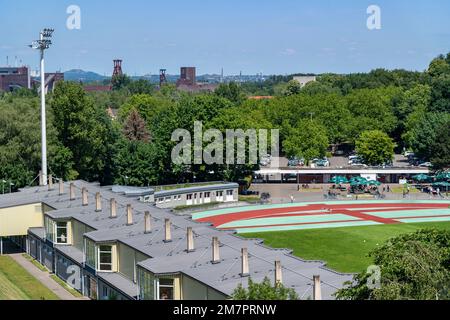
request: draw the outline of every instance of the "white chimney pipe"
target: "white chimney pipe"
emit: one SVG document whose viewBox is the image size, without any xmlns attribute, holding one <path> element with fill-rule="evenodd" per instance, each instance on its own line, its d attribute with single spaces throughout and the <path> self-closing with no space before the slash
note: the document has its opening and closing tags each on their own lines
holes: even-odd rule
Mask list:
<svg viewBox="0 0 450 320">
<path fill-rule="evenodd" d="M 249 264 L 248 249 L 246 248 L 242 248 L 241 251 L 241 275 L 242 277 L 246 277 L 249 276 Z"/>
<path fill-rule="evenodd" d="M 70 199 L 71 201 L 75 200 L 75 187 L 73 183 L 70 183 Z"/>
<path fill-rule="evenodd" d="M 82 189 L 82 206 L 88 206 L 88 193 L 86 188 L 84 186 Z"/>
<path fill-rule="evenodd" d="M 59 194 L 60 196 L 63 195 L 64 191 L 64 183 L 63 179 L 60 179 L 59 182 Z"/>
<path fill-rule="evenodd" d="M 281 284 L 282 282 L 282 271 L 281 262 L 279 261 L 275 261 L 275 284 Z"/>
<path fill-rule="evenodd" d="M 215 264 L 216 264 L 220 263 L 220 254 L 219 249 L 220 251 L 219 245 L 219 241 L 218 237 L 213 237 L 212 240 L 212 263 Z"/>
<path fill-rule="evenodd" d="M 171 228 L 171 223 L 170 219 L 165 219 L 165 238 L 164 242 L 166 242 L 167 243 L 172 241 Z"/>
<path fill-rule="evenodd" d="M 151 216 L 149 211 L 146 211 L 144 216 L 145 228 L 145 234 L 151 233 Z"/>
<path fill-rule="evenodd" d="M 194 242 L 194 238 L 193 231 L 192 227 L 188 227 L 187 230 L 187 252 L 189 253 L 195 251 Z"/>
<path fill-rule="evenodd" d="M 116 218 L 117 216 L 117 207 L 116 200 L 113 198 L 111 198 L 110 201 L 110 218 Z"/>
<path fill-rule="evenodd" d="M 128 204 L 127 207 L 127 225 L 129 226 L 133 224 L 133 216 L 131 204 Z"/>
<path fill-rule="evenodd" d="M 314 285 L 313 290 L 314 300 L 322 300 L 321 289 L 321 284 L 320 275 L 316 275 L 314 276 L 313 277 Z"/>
<path fill-rule="evenodd" d="M 48 190 L 50 191 L 54 190 L 53 182 L 53 178 L 52 174 L 49 174 L 48 177 Z"/>
<path fill-rule="evenodd" d="M 101 212 L 102 210 L 101 194 L 98 192 L 97 191 L 95 198 L 96 206 L 96 210 L 94 211 L 98 212 Z"/>
</svg>

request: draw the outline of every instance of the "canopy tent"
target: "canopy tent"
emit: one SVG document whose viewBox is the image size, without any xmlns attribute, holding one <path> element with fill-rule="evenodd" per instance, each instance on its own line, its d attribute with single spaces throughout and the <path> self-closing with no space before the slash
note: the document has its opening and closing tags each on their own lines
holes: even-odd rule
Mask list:
<svg viewBox="0 0 450 320">
<path fill-rule="evenodd" d="M 418 174 L 420 175 L 416 175 L 412 177 L 413 180 L 420 183 L 423 182 L 428 182 L 432 181 L 432 177 L 428 176 L 430 175 L 422 174 Z"/>
<path fill-rule="evenodd" d="M 339 184 L 345 184 L 349 183 L 349 181 L 346 177 L 342 176 L 336 176 L 330 179 L 330 183 Z"/>
<path fill-rule="evenodd" d="M 450 179 L 450 172 L 443 172 L 438 174 L 437 174 L 435 178 L 437 179 L 435 180 L 442 181 L 449 181 Z"/>
</svg>

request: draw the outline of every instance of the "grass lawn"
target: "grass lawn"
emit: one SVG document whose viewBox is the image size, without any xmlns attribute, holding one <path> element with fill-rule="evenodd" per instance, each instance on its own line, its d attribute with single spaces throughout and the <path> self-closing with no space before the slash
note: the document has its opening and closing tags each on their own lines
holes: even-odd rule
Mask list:
<svg viewBox="0 0 450 320">
<path fill-rule="evenodd" d="M 56 275 L 51 275 L 50 277 L 56 282 L 60 285 L 66 290 L 73 295 L 73 296 L 79 298 L 84 296 L 79 292 L 71 287 Z"/>
<path fill-rule="evenodd" d="M 324 260 L 330 268 L 342 272 L 360 272 L 364 270 L 372 264 L 372 260 L 366 255 L 378 245 L 382 245 L 387 240 L 401 234 L 413 232 L 420 229 L 429 228 L 439 228 L 450 230 L 450 222 L 438 222 L 434 223 L 404 224 L 338 228 L 306 230 L 275 232 L 249 234 L 241 235 L 250 238 L 260 238 L 265 240 L 265 244 L 275 248 L 288 248 L 294 250 L 294 255 L 309 260 Z"/>
<path fill-rule="evenodd" d="M 60 300 L 57 296 L 12 259 L 7 256 L 0 256 L 0 300 Z"/>
</svg>

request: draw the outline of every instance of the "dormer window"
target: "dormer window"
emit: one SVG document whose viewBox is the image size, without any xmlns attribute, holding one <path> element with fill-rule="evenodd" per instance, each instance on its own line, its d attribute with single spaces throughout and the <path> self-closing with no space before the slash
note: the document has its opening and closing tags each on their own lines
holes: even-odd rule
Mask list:
<svg viewBox="0 0 450 320">
<path fill-rule="evenodd" d="M 112 255 L 112 246 L 108 245 L 100 245 L 98 251 L 99 257 L 98 262 L 99 260 L 99 271 L 112 271 L 113 269 L 113 265 L 112 260 L 113 262 Z"/>
<path fill-rule="evenodd" d="M 67 222 L 57 222 L 56 225 L 56 243 L 61 244 L 67 244 Z"/>
</svg>

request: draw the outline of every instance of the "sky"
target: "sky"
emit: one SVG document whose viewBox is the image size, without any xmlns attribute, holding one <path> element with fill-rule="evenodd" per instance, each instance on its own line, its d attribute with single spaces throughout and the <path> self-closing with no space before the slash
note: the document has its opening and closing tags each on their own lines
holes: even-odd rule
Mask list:
<svg viewBox="0 0 450 320">
<path fill-rule="evenodd" d="M 46 53 L 46 71 L 66 71 L 72 69 L 81 69 L 108 75 L 112 74 L 112 60 L 116 58 L 124 59 L 123 68 L 128 75 L 156 74 L 160 68 L 166 68 L 169 74 L 178 74 L 180 66 L 197 66 L 197 74 L 220 73 L 223 67 L 225 75 L 245 74 L 336 73 L 367 72 L 374 68 L 424 70 L 436 55 L 450 51 L 450 0 L 314 0 L 136 0 L 118 1 L 96 0 L 42 0 L 38 1 L 18 0 L 0 0 L 0 66 L 6 64 L 7 55 L 12 66 L 16 60 L 37 69 L 39 64 L 39 54 L 26 46 L 38 37 L 40 30 L 45 27 L 54 27 L 53 47 Z M 81 13 L 81 29 L 69 30 L 66 25 L 69 15 L 66 11 L 70 5 L 78 5 Z M 381 29 L 369 30 L 367 24 L 369 5 L 377 5 L 381 11 Z"/>
</svg>

